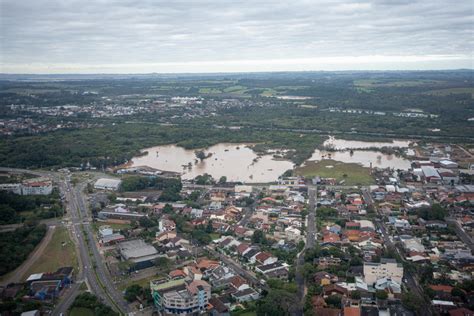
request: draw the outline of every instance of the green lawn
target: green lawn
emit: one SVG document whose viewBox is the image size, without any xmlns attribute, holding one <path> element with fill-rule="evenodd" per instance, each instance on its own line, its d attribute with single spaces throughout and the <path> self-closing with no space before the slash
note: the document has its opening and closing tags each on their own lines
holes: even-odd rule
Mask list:
<svg viewBox="0 0 474 316">
<path fill-rule="evenodd" d="M 69 316 L 94 316 L 94 314 L 93 310 L 87 308 L 79 307 L 75 307 L 69 312 Z"/>
<path fill-rule="evenodd" d="M 210 235 L 212 239 L 213 240 L 218 239 L 220 236 L 220 234 L 216 233 L 211 233 Z"/>
<path fill-rule="evenodd" d="M 132 228 L 130 224 L 109 223 L 101 222 L 96 222 L 92 224 L 92 226 L 93 230 L 97 232 L 98 231 L 100 226 L 109 226 L 114 230 L 119 230 Z"/>
<path fill-rule="evenodd" d="M 51 240 L 40 257 L 36 261 L 23 277 L 26 277 L 33 273 L 48 272 L 53 272 L 61 267 L 70 266 L 74 267 L 77 273 L 78 265 L 74 245 L 65 227 L 56 227 Z"/>
<path fill-rule="evenodd" d="M 323 160 L 318 162 L 312 161 L 306 162 L 304 166 L 295 169 L 295 173 L 298 175 L 302 175 L 306 177 L 312 177 L 319 176 L 325 178 L 335 178 L 338 182 L 345 179 L 345 185 L 366 185 L 373 184 L 374 180 L 370 173 L 369 168 L 367 168 L 355 163 L 345 163 L 333 160 Z"/>
<path fill-rule="evenodd" d="M 128 287 L 134 285 L 138 285 L 145 288 L 149 288 L 150 285 L 150 281 L 154 280 L 159 278 L 161 276 L 155 275 L 151 275 L 153 276 L 146 277 L 142 279 L 125 282 L 127 281 L 125 281 L 120 284 L 119 287 L 120 290 L 124 290 Z"/>
</svg>

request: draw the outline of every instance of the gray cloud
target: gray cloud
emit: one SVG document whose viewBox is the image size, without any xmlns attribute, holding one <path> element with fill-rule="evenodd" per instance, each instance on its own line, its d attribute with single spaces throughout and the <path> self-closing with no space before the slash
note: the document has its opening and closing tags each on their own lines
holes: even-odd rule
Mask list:
<svg viewBox="0 0 474 316">
<path fill-rule="evenodd" d="M 469 64 L 474 46 L 473 27 L 474 21 L 472 0 L 389 0 L 345 1 L 341 0 L 247 1 L 212 1 L 206 0 L 184 1 L 123 0 L 107 1 L 21 0 L 0 0 L 0 21 L 1 63 L 6 71 L 38 65 L 44 68 L 66 65 L 79 69 L 83 65 L 98 67 L 105 65 L 158 64 L 250 60 L 309 59 L 334 57 L 367 56 L 444 56 L 451 60 L 455 55 Z"/>
</svg>

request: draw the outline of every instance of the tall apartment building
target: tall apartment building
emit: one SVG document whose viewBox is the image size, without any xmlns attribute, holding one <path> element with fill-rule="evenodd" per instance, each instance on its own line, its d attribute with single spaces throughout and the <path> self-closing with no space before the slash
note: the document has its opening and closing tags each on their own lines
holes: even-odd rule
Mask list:
<svg viewBox="0 0 474 316">
<path fill-rule="evenodd" d="M 211 287 L 207 282 L 200 280 L 187 281 L 183 280 L 176 280 L 165 282 L 151 281 L 150 286 L 155 305 L 162 314 L 167 315 L 191 315 L 200 313 L 205 311 L 211 297 Z"/>
<path fill-rule="evenodd" d="M 396 259 L 381 259 L 381 262 L 379 263 L 364 262 L 364 269 L 363 267 L 364 275 L 364 281 L 369 285 L 374 284 L 378 279 L 385 278 L 390 278 L 391 280 L 400 284 L 402 283 L 403 273 L 403 268 L 402 264 L 397 263 Z"/>
</svg>

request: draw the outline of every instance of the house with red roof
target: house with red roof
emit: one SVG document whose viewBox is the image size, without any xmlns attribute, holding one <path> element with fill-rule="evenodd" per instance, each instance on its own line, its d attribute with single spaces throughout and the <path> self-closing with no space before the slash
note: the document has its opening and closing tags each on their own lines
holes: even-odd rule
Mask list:
<svg viewBox="0 0 474 316">
<path fill-rule="evenodd" d="M 184 271 L 180 269 L 177 269 L 172 271 L 168 274 L 171 279 L 173 280 L 182 279 L 186 277 L 187 276 L 185 272 Z"/>
<path fill-rule="evenodd" d="M 271 264 L 276 262 L 277 260 L 278 262 L 278 258 L 272 255 L 271 253 L 267 252 L 260 252 L 256 257 L 256 261 L 258 264 L 265 265 Z"/>
<path fill-rule="evenodd" d="M 230 284 L 235 290 L 240 291 L 250 288 L 250 287 L 247 282 L 244 278 L 238 275 L 234 276 L 233 276 L 230 281 Z"/>
<path fill-rule="evenodd" d="M 323 239 L 323 243 L 338 243 L 342 240 L 341 239 L 338 234 L 333 233 L 329 232 L 325 234 L 324 233 Z"/>
<path fill-rule="evenodd" d="M 246 243 L 242 243 L 238 246 L 237 247 L 237 252 L 239 256 L 242 256 L 251 249 L 250 245 Z"/>
</svg>

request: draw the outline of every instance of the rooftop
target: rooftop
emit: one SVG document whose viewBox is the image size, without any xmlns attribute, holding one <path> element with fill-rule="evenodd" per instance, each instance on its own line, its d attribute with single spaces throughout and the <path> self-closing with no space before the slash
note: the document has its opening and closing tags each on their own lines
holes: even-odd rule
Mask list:
<svg viewBox="0 0 474 316">
<path fill-rule="evenodd" d="M 126 241 L 119 244 L 119 248 L 122 255 L 126 260 L 153 255 L 156 255 L 158 252 L 153 246 L 146 243 L 143 240 L 140 239 L 136 240 Z"/>
<path fill-rule="evenodd" d="M 120 185 L 122 180 L 118 179 L 100 178 L 95 182 L 95 186 L 102 187 L 111 187 L 118 188 Z"/>
</svg>

